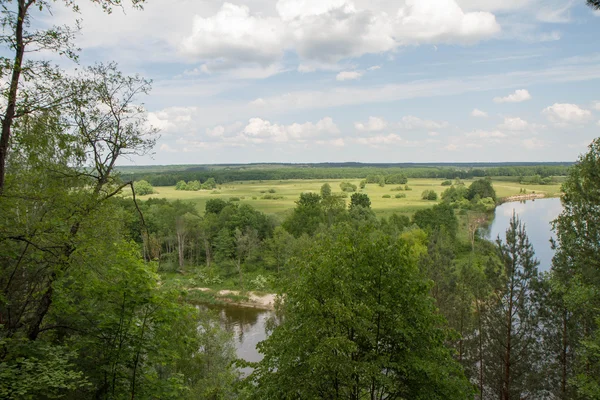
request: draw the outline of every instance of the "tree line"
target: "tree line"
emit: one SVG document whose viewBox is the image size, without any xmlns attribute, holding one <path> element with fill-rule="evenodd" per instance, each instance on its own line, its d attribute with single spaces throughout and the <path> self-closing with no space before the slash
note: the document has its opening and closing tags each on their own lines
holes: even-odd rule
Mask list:
<svg viewBox="0 0 600 400">
<path fill-rule="evenodd" d="M 486 177 L 510 177 L 527 182 L 535 182 L 548 183 L 552 181 L 546 178 L 567 175 L 570 165 L 559 165 L 511 166 L 502 167 L 476 168 L 467 167 L 463 168 L 451 167 L 391 167 L 387 168 L 375 167 L 285 167 L 260 168 L 228 167 L 223 168 L 207 167 L 200 169 L 191 168 L 183 171 L 121 173 L 124 180 L 145 180 L 156 186 L 173 186 L 182 181 L 197 181 L 204 182 L 211 178 L 220 184 L 237 181 L 248 181 L 302 179 L 364 179 L 369 183 L 382 183 L 397 184 L 402 183 L 404 179 L 426 178 L 445 179 L 466 179 Z"/>
</svg>

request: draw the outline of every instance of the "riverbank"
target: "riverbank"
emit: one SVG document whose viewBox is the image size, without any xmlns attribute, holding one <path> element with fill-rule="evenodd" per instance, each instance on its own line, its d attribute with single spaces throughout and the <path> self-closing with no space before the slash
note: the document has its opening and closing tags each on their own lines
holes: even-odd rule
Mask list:
<svg viewBox="0 0 600 400">
<path fill-rule="evenodd" d="M 559 198 L 562 196 L 562 192 L 555 192 L 551 193 L 533 193 L 516 195 L 505 197 L 499 199 L 498 204 L 499 205 L 510 202 L 524 201 L 531 200 L 540 199 Z"/>
<path fill-rule="evenodd" d="M 191 301 L 207 302 L 213 304 L 230 304 L 242 307 L 252 308 L 264 310 L 274 310 L 276 298 L 276 294 L 250 291 L 246 292 L 235 290 L 226 290 L 228 289 L 219 290 L 203 287 L 198 288 L 189 288 L 188 291 Z"/>
</svg>

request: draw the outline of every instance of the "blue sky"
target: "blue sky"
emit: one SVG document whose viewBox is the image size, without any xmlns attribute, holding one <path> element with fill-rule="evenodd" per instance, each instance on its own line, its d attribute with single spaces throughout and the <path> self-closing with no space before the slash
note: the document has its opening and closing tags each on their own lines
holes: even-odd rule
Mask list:
<svg viewBox="0 0 600 400">
<path fill-rule="evenodd" d="M 77 38 L 83 65 L 98 61 L 117 61 L 126 73 L 138 73 L 154 80 L 152 93 L 144 99 L 150 123 L 162 131 L 153 155 L 130 160 L 135 164 L 358 161 L 363 162 L 574 161 L 600 130 L 600 47 L 597 43 L 600 31 L 600 19 L 583 1 L 547 0 L 247 0 L 243 1 L 149 0 L 142 11 L 124 9 L 107 16 L 89 2 L 81 5 L 82 32 Z M 56 9 L 52 19 L 68 23 L 75 17 L 68 10 Z"/>
</svg>

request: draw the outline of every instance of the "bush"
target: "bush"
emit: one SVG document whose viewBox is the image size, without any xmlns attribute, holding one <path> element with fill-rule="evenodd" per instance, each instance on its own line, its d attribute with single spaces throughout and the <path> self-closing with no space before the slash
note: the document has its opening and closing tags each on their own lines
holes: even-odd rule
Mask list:
<svg viewBox="0 0 600 400">
<path fill-rule="evenodd" d="M 221 194 L 221 192 L 216 190 L 214 190 L 210 193 L 213 194 Z"/>
<path fill-rule="evenodd" d="M 144 180 L 139 180 L 141 181 L 135 181 L 133 185 L 135 192 L 136 195 L 144 196 L 145 195 L 153 194 L 154 192 L 153 186 L 148 182 Z"/>
<path fill-rule="evenodd" d="M 266 194 L 262 196 L 261 199 L 266 200 L 280 200 L 285 199 L 285 197 L 281 195 L 278 195 Z"/>
<path fill-rule="evenodd" d="M 422 198 L 423 200 L 434 201 L 438 199 L 438 197 L 437 193 L 433 190 L 427 190 L 422 193 Z"/>
<path fill-rule="evenodd" d="M 240 201 L 240 198 L 238 197 L 230 197 L 229 200 L 231 202 L 235 202 Z"/>
<path fill-rule="evenodd" d="M 413 189 L 411 188 L 407 185 L 405 185 L 404 190 L 406 191 L 410 191 Z"/>
<path fill-rule="evenodd" d="M 357 186 L 349 182 L 342 182 L 341 184 L 340 182 L 340 187 L 343 192 L 356 192 L 357 188 Z"/>
<path fill-rule="evenodd" d="M 444 186 L 452 186 L 452 181 L 448 180 L 446 180 L 442 182 L 441 185 Z"/>
<path fill-rule="evenodd" d="M 274 188 L 270 188 L 268 191 L 268 193 L 276 193 L 276 190 Z"/>
<path fill-rule="evenodd" d="M 396 187 L 391 189 L 391 191 L 403 191 L 406 189 L 402 186 L 398 186 Z"/>
<path fill-rule="evenodd" d="M 386 194 L 381 197 L 383 198 L 391 198 L 391 195 L 387 194 Z"/>
<path fill-rule="evenodd" d="M 399 193 L 395 195 L 395 198 L 399 199 L 402 198 L 406 198 L 406 194 L 402 193 L 403 194 Z"/>
</svg>

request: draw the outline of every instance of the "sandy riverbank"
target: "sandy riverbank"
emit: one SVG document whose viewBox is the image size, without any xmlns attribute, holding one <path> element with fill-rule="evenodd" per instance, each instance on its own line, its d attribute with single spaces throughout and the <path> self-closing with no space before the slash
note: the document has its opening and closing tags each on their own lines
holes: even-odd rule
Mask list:
<svg viewBox="0 0 600 400">
<path fill-rule="evenodd" d="M 197 290 L 212 294 L 216 300 L 237 305 L 241 307 L 247 307 L 268 310 L 273 310 L 275 305 L 276 295 L 274 294 L 259 294 L 255 292 L 242 292 L 235 290 L 215 290 L 208 288 L 193 288 L 192 290 Z M 240 300 L 230 297 L 232 296 L 238 296 L 245 299 L 244 300 Z"/>
</svg>

